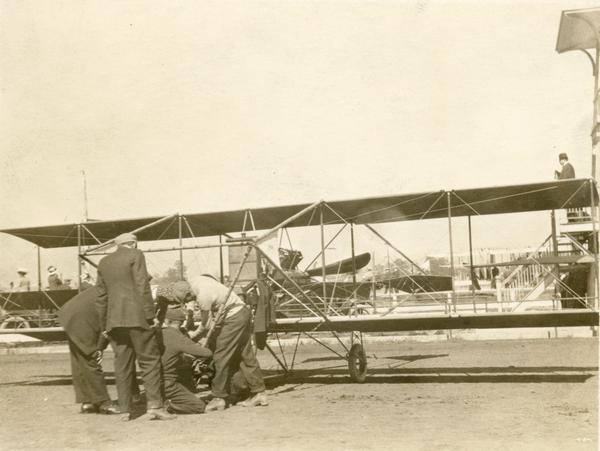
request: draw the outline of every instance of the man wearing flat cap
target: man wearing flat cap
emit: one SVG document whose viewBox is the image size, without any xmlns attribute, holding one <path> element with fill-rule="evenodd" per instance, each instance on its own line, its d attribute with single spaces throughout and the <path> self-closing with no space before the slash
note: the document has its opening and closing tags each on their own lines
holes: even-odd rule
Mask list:
<svg viewBox="0 0 600 451">
<path fill-rule="evenodd" d="M 559 153 L 559 162 L 561 166 L 561 171 L 555 170 L 555 178 L 560 180 L 567 179 L 571 179 L 575 178 L 575 171 L 572 165 L 568 161 L 568 157 L 566 153 Z"/>
<path fill-rule="evenodd" d="M 115 353 L 114 367 L 116 383 L 122 420 L 130 419 L 133 378 L 135 377 L 135 361 L 138 361 L 148 404 L 147 416 L 151 419 L 166 420 L 176 418 L 165 410 L 162 389 L 162 374 L 160 350 L 155 328 L 154 305 L 151 293 L 145 259 L 143 253 L 137 249 L 137 239 L 133 234 L 127 233 L 118 236 L 114 241 L 117 246 L 116 251 L 103 258 L 99 263 L 97 282 L 98 296 L 96 301 L 101 326 L 112 342 Z"/>
<path fill-rule="evenodd" d="M 194 342 L 180 330 L 186 319 L 186 315 L 181 307 L 167 309 L 165 314 L 164 327 L 162 331 L 162 337 L 164 349 L 162 357 L 165 391 L 169 411 L 184 414 L 197 414 L 205 412 L 205 403 L 194 395 L 192 391 L 194 389 L 191 366 L 183 359 L 183 353 L 198 357 L 212 357 L 212 351 Z"/>
<path fill-rule="evenodd" d="M 156 316 L 160 323 L 164 321 L 166 312 L 170 309 L 174 309 L 179 308 L 185 311 L 187 303 L 191 302 L 193 299 L 189 283 L 185 281 L 176 281 L 164 286 L 157 287 L 155 296 L 156 306 Z M 188 311 L 185 327 L 190 330 L 193 326 L 193 311 Z"/>
<path fill-rule="evenodd" d="M 555 171 L 555 178 L 559 180 L 571 179 L 575 179 L 575 171 L 572 165 L 569 163 L 567 153 L 559 153 L 559 162 L 561 166 L 561 171 Z M 573 222 L 577 220 L 577 218 L 583 215 L 583 210 L 580 208 L 572 208 L 567 210 L 567 218 L 568 222 Z"/>
</svg>

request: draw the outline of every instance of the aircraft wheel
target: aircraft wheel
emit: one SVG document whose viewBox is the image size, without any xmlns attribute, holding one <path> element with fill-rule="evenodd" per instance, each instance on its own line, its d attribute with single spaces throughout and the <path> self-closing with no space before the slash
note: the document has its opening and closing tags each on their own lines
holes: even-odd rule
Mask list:
<svg viewBox="0 0 600 451">
<path fill-rule="evenodd" d="M 19 329 L 30 328 L 30 325 L 27 320 L 19 316 L 10 316 L 3 321 L 0 325 L 0 329 Z"/>
<path fill-rule="evenodd" d="M 367 357 L 363 347 L 361 344 L 356 343 L 352 346 L 348 355 L 348 366 L 351 379 L 355 382 L 361 383 L 365 381 L 367 372 Z"/>
</svg>

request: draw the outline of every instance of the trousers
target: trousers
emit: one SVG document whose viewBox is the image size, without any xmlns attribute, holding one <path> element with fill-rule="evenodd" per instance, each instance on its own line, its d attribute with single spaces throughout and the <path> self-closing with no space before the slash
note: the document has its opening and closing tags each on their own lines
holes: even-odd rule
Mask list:
<svg viewBox="0 0 600 451">
<path fill-rule="evenodd" d="M 246 381 L 251 393 L 258 393 L 264 391 L 265 387 L 261 369 L 255 355 L 251 342 L 252 324 L 250 310 L 244 306 L 240 311 L 225 319 L 215 341 L 215 348 L 213 356 L 215 368 L 215 374 L 212 381 L 211 390 L 214 397 L 227 398 L 229 394 L 228 389 L 232 378 L 239 379 L 241 378 Z"/>
<path fill-rule="evenodd" d="M 110 401 L 110 397 L 107 390 L 102 369 L 99 363 L 89 355 L 85 355 L 77 346 L 74 342 L 69 339 L 70 360 L 71 364 L 73 385 L 75 393 L 76 403 L 87 403 L 100 404 L 106 401 Z"/>
<path fill-rule="evenodd" d="M 109 332 L 115 354 L 114 363 L 116 387 L 119 399 L 119 408 L 122 413 L 131 412 L 131 406 L 132 388 L 135 382 L 136 373 L 135 362 L 137 358 L 141 372 L 141 376 L 146 394 L 148 408 L 162 408 L 164 401 L 162 379 L 162 370 L 160 348 L 154 329 L 130 328 L 114 328 Z"/>
<path fill-rule="evenodd" d="M 199 414 L 205 412 L 205 403 L 194 395 L 189 389 L 182 384 L 176 381 L 170 381 L 165 383 L 165 397 L 169 402 L 171 410 L 177 413 L 184 414 Z"/>
</svg>

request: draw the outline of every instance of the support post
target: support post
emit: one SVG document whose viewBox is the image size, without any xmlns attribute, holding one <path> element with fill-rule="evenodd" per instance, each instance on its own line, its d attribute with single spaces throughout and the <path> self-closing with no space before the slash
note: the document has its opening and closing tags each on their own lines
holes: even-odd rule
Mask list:
<svg viewBox="0 0 600 451">
<path fill-rule="evenodd" d="M 594 180 L 598 180 L 597 173 L 597 156 L 600 145 L 599 131 L 598 127 L 600 123 L 598 116 L 600 108 L 599 107 L 599 69 L 598 65 L 600 60 L 600 42 L 596 41 L 596 49 L 594 68 L 594 103 L 593 101 L 594 112 L 592 128 L 592 177 Z M 598 35 L 596 30 L 596 37 L 598 40 Z"/>
<path fill-rule="evenodd" d="M 37 249 L 37 266 L 38 286 L 38 291 L 43 291 L 41 279 L 41 262 L 40 247 L 38 244 Z"/>
<path fill-rule="evenodd" d="M 354 230 L 354 224 L 352 223 L 350 224 L 351 240 L 351 250 L 353 269 L 352 275 L 353 287 L 353 293 L 356 293 L 356 270 L 355 251 Z"/>
<path fill-rule="evenodd" d="M 224 269 L 223 256 L 222 235 L 219 235 L 219 261 L 220 277 L 220 281 L 223 285 L 224 281 Z"/>
<path fill-rule="evenodd" d="M 495 278 L 496 282 L 496 298 L 498 306 L 498 312 L 503 312 L 504 310 L 503 306 L 502 293 L 502 289 L 503 281 L 501 277 L 500 276 L 496 276 Z"/>
<path fill-rule="evenodd" d="M 372 286 L 371 290 L 372 292 L 372 297 L 374 309 L 375 314 L 377 312 L 376 303 L 376 290 L 375 269 L 375 252 L 372 252 L 372 261 L 371 268 L 372 272 L 371 276 Z"/>
<path fill-rule="evenodd" d="M 178 229 L 179 251 L 180 273 L 180 279 L 183 280 L 184 278 L 184 270 L 182 240 L 182 216 L 178 214 Z"/>
<path fill-rule="evenodd" d="M 468 228 L 469 248 L 470 270 L 471 284 L 472 300 L 474 312 L 475 314 L 477 311 L 475 296 L 475 271 L 473 267 L 473 256 L 472 237 L 471 218 L 470 214 L 468 217 Z"/>
<path fill-rule="evenodd" d="M 77 224 L 77 246 L 78 248 L 77 253 L 78 259 L 77 257 L 78 275 L 77 284 L 78 288 L 78 292 L 81 292 L 81 263 L 82 261 L 80 255 L 81 255 L 82 235 L 82 228 L 81 224 Z"/>
<path fill-rule="evenodd" d="M 447 192 L 447 200 L 448 222 L 449 238 L 450 260 L 450 272 L 452 287 L 452 297 L 454 312 L 456 312 L 456 298 L 454 276 L 455 276 L 454 265 L 453 239 L 452 234 L 452 229 L 451 196 L 451 192 Z"/>
<path fill-rule="evenodd" d="M 557 226 L 556 221 L 556 215 L 555 210 L 551 210 L 551 226 L 552 248 L 552 252 L 555 257 L 559 256 L 558 249 Z M 554 267 L 554 280 L 560 280 L 560 273 L 558 263 Z M 555 288 L 554 299 L 557 299 L 558 294 L 560 289 L 560 285 L 555 284 Z M 555 309 L 559 306 L 553 304 L 553 309 Z"/>
<path fill-rule="evenodd" d="M 589 180 L 590 186 L 591 208 L 590 214 L 592 222 L 592 243 L 594 254 L 593 276 L 594 278 L 594 310 L 598 311 L 599 307 L 600 287 L 600 276 L 599 272 L 600 268 L 599 260 L 597 220 L 598 209 L 595 204 L 596 204 L 594 190 L 595 180 Z"/>
<path fill-rule="evenodd" d="M 323 205 L 321 204 L 319 208 L 320 220 L 321 251 L 322 273 L 322 278 L 323 298 L 325 302 L 328 310 L 330 304 L 333 300 L 327 302 L 326 277 L 326 270 L 325 245 L 324 226 L 324 222 Z"/>
</svg>

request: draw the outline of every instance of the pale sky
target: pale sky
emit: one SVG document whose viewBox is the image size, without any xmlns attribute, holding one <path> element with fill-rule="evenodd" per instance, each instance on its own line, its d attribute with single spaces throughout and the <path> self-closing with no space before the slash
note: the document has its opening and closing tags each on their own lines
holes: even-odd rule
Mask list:
<svg viewBox="0 0 600 451">
<path fill-rule="evenodd" d="M 455 188 L 524 183 L 551 179 L 559 151 L 568 153 L 579 177 L 590 175 L 591 146 L 590 139 L 593 82 L 589 60 L 579 52 L 559 55 L 554 51 L 561 10 L 597 6 L 587 1 L 420 1 L 0 1 L 0 228 L 79 222 L 83 215 L 81 169 L 86 170 L 90 218 L 108 219 L 221 210 Z M 547 234 L 548 217 L 539 215 L 518 223 L 512 219 L 482 218 L 475 247 L 539 245 Z M 426 229 L 435 225 L 407 225 L 396 234 L 410 255 L 447 249 L 446 224 L 440 223 L 440 233 Z M 18 265 L 35 270 L 34 247 L 14 237 L 1 236 L 0 284 L 12 279 Z M 43 250 L 45 266 L 65 253 Z"/>
</svg>

